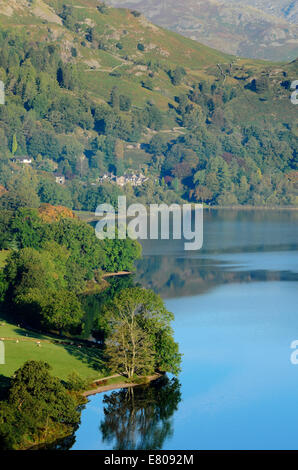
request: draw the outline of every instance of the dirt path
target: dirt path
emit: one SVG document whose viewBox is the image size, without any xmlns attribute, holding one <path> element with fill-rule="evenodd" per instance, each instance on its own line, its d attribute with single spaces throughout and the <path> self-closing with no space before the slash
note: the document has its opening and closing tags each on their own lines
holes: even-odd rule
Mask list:
<svg viewBox="0 0 298 470">
<path fill-rule="evenodd" d="M 119 271 L 121 272 L 110 273 L 106 273 L 102 275 L 102 278 L 112 277 L 115 276 L 122 276 L 132 274 L 132 272 L 126 271 Z"/>
</svg>

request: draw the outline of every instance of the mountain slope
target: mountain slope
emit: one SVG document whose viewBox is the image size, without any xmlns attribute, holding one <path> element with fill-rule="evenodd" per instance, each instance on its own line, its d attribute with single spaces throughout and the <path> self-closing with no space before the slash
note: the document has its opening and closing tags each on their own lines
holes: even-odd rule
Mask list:
<svg viewBox="0 0 298 470">
<path fill-rule="evenodd" d="M 294 21 L 297 11 L 297 7 L 288 1 L 284 2 L 278 0 L 280 8 L 265 8 L 265 4 L 271 7 L 273 2 L 269 3 L 261 0 L 187 0 L 180 2 L 173 0 L 109 0 L 109 3 L 115 6 L 124 6 L 137 9 L 155 23 L 225 52 L 245 57 L 274 60 L 293 60 L 297 55 L 298 42 L 297 33 L 297 25 L 289 22 L 290 18 Z"/>
<path fill-rule="evenodd" d="M 278 18 L 284 18 L 293 23 L 297 23 L 298 19 L 298 3 L 294 0 L 271 0 L 270 2 L 267 0 L 221 0 L 222 3 L 252 6 L 260 11 L 265 12 Z"/>
<path fill-rule="evenodd" d="M 94 91 L 97 97 L 105 98 L 113 86 L 117 85 L 133 99 L 135 103 L 140 105 L 155 97 L 158 103 L 165 108 L 169 99 L 173 99 L 177 90 L 168 83 L 167 74 L 160 72 L 153 90 L 142 87 L 142 81 L 147 78 L 146 65 L 150 62 L 159 64 L 167 70 L 179 66 L 182 62 L 184 67 L 195 71 L 219 63 L 227 63 L 231 61 L 231 57 L 220 52 L 153 25 L 143 17 L 136 17 L 129 10 L 113 9 L 98 11 L 98 1 L 87 1 L 73 2 L 73 7 L 67 19 L 62 21 L 64 1 L 46 0 L 36 0 L 32 3 L 25 0 L 13 0 L 8 5 L 6 0 L 0 0 L 0 23 L 4 27 L 15 28 L 21 32 L 30 24 L 25 36 L 28 41 L 50 42 L 55 41 L 62 48 L 62 55 L 65 60 L 80 63 L 81 71 L 85 73 L 81 80 L 87 81 L 90 92 Z M 72 57 L 72 49 L 76 50 L 76 57 Z M 123 80 L 119 84 L 119 77 L 120 72 Z"/>
<path fill-rule="evenodd" d="M 290 102 L 291 82 L 297 78 L 297 60 L 285 65 L 234 57 L 217 51 L 154 25 L 134 10 L 111 8 L 94 0 L 77 0 L 66 6 L 63 0 L 12 1 L 8 4 L 0 0 L 0 79 L 5 83 L 6 103 L 0 106 L 0 183 L 3 187 L 0 203 L 8 209 L 19 204 L 38 204 L 38 199 L 45 203 L 65 205 L 74 209 L 94 211 L 99 202 L 116 202 L 118 195 L 127 192 L 130 201 L 159 202 L 203 201 L 212 204 L 292 205 L 296 203 L 297 137 L 298 133 L 297 108 Z M 115 182 L 107 185 L 102 178 L 108 171 L 118 175 L 141 171 L 146 173 L 146 184 L 118 188 Z M 22 175 L 22 167 L 17 157 L 30 156 L 33 174 Z M 57 185 L 54 176 L 64 175 L 65 184 Z M 28 186 L 28 177 L 33 194 L 23 189 L 23 183 Z M 18 196 L 13 197 L 12 188 L 18 188 Z"/>
</svg>

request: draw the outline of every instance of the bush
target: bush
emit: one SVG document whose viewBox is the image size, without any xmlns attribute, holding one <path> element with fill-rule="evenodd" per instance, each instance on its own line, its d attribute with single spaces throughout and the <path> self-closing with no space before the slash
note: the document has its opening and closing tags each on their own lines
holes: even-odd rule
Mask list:
<svg viewBox="0 0 298 470">
<path fill-rule="evenodd" d="M 96 7 L 99 12 L 103 14 L 106 14 L 108 12 L 108 8 L 106 4 L 103 2 Z"/>
<path fill-rule="evenodd" d="M 153 81 L 152 80 L 148 78 L 149 79 L 147 79 L 143 81 L 142 80 L 142 84 L 143 88 L 145 88 L 151 91 L 153 91 L 154 87 Z"/>
<path fill-rule="evenodd" d="M 89 385 L 88 381 L 79 376 L 79 374 L 75 371 L 72 372 L 72 373 L 68 375 L 67 379 L 64 385 L 67 390 L 79 392 L 85 390 L 88 386 Z"/>
</svg>

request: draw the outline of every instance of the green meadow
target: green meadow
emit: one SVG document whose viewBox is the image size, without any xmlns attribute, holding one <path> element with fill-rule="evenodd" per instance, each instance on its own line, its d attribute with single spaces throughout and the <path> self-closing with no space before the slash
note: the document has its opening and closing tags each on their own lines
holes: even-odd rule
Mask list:
<svg viewBox="0 0 298 470">
<path fill-rule="evenodd" d="M 84 379 L 95 380 L 107 375 L 102 358 L 101 352 L 97 349 L 75 343 L 69 340 L 63 340 L 57 337 L 36 333 L 25 329 L 11 323 L 6 320 L 6 315 L 0 311 L 0 338 L 4 338 L 5 350 L 5 364 L 0 364 L 0 376 L 11 377 L 17 369 L 23 365 L 25 361 L 34 360 L 40 360 L 49 363 L 52 367 L 52 374 L 62 379 L 66 379 L 68 375 L 75 371 Z"/>
</svg>

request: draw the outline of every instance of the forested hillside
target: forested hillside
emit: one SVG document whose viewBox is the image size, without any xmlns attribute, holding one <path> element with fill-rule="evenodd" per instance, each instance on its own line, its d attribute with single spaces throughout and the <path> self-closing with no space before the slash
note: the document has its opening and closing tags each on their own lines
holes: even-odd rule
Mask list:
<svg viewBox="0 0 298 470">
<path fill-rule="evenodd" d="M 98 204 L 105 201 L 115 203 L 118 195 L 125 193 L 131 201 L 137 198 L 144 202 L 202 201 L 214 205 L 297 205 L 297 108 L 290 100 L 292 81 L 297 78 L 297 60 L 289 64 L 278 64 L 234 58 L 153 25 L 136 11 L 110 8 L 94 0 L 81 0 L 66 3 L 58 0 L 0 2 L 0 79 L 5 83 L 6 103 L 0 106 L 0 159 L 1 207 L 14 210 L 20 206 L 39 207 L 40 203 L 61 204 L 73 209 L 94 211 Z M 119 175 L 142 171 L 147 181 L 137 187 L 101 182 L 100 177 L 109 172 Z M 65 176 L 65 184 L 57 184 L 54 175 Z M 31 163 L 25 164 L 19 159 L 25 156 Z"/>
</svg>

